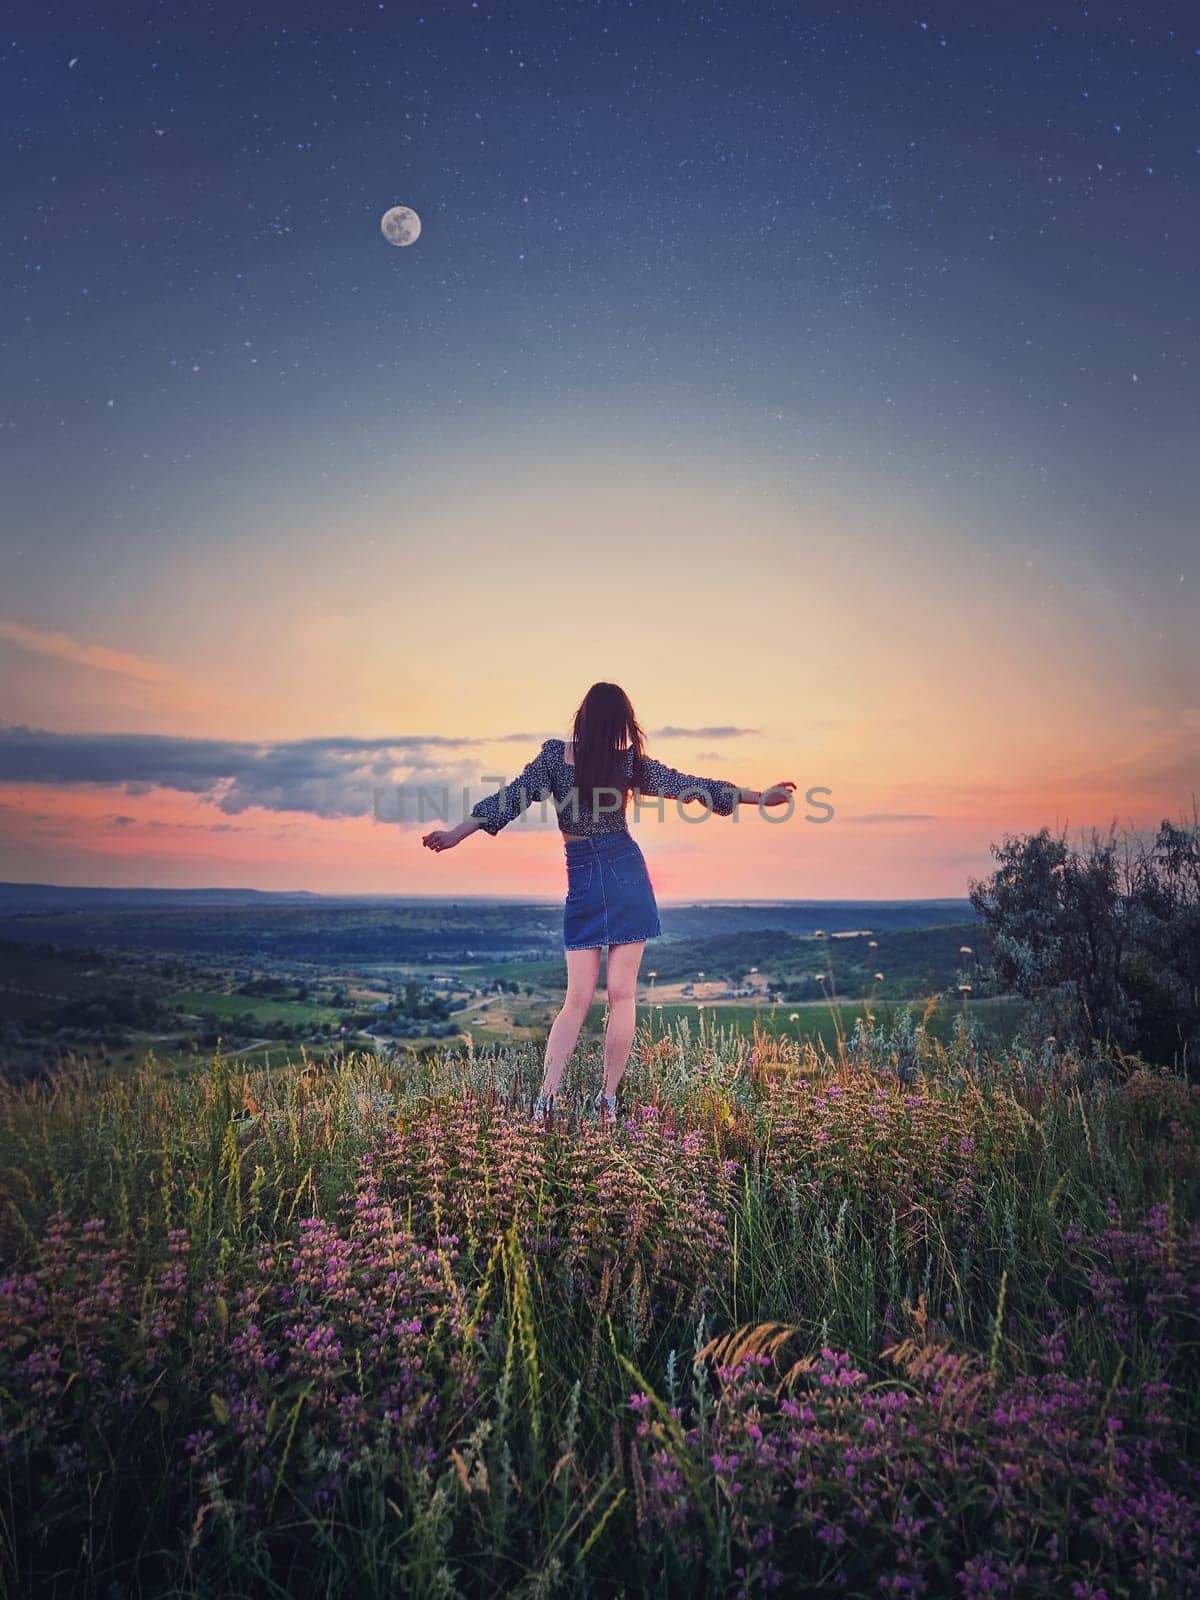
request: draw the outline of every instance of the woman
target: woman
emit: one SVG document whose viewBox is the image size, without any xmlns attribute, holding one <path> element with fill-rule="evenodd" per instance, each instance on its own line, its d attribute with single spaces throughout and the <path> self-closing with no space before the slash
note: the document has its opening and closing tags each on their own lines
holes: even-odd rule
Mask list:
<svg viewBox="0 0 1200 1600">
<path fill-rule="evenodd" d="M 564 911 L 563 933 L 567 970 L 567 995 L 548 1036 L 542 1085 L 533 1113 L 552 1112 L 564 1070 L 595 994 L 601 951 L 606 948 L 608 1017 L 604 1047 L 604 1083 L 595 1103 L 602 1116 L 615 1117 L 617 1089 L 627 1063 L 635 1031 L 637 975 L 646 940 L 661 934 L 655 897 L 642 853 L 625 825 L 628 795 L 703 800 L 708 810 L 729 816 L 737 804 L 788 805 L 796 784 L 784 781 L 761 793 L 727 782 L 688 775 L 645 756 L 643 734 L 626 693 L 614 684 L 599 681 L 588 690 L 575 715 L 570 744 L 551 738 L 511 784 L 477 804 L 465 820 L 450 830 L 435 830 L 423 836 L 423 845 L 439 853 L 480 829 L 494 836 L 536 798 L 552 796 L 565 844 L 568 891 Z"/>
</svg>

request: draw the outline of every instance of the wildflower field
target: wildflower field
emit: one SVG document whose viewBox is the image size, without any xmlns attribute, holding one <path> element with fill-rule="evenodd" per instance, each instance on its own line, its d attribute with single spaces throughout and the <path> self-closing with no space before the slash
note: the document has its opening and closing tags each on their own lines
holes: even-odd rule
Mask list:
<svg viewBox="0 0 1200 1600">
<path fill-rule="evenodd" d="M 188 1071 L 78 1072 L 0 1092 L 0 1581 L 11 1595 L 817 1595 L 1171 1597 L 1200 1594 L 1200 1215 L 1197 1204 L 1200 1089 L 1139 1064 L 980 1044 L 965 1028 L 947 1045 L 911 1022 L 892 1034 L 861 1029 L 833 1055 L 791 1039 L 677 1028 L 636 1045 L 616 1127 L 601 1126 L 570 1098 L 564 1115 L 534 1124 L 525 1112 L 540 1066 L 527 1049 L 253 1071 L 215 1060 Z M 599 1061 L 584 1052 L 570 1087 L 595 1088 Z"/>
</svg>

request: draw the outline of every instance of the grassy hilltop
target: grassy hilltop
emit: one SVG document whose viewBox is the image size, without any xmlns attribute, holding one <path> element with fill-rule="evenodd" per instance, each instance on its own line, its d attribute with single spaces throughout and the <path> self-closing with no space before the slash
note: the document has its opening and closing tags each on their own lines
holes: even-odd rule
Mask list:
<svg viewBox="0 0 1200 1600">
<path fill-rule="evenodd" d="M 681 1026 L 642 1031 L 625 1084 L 620 1124 L 605 1129 L 573 1110 L 547 1126 L 522 1114 L 538 1062 L 529 1046 L 249 1071 L 218 1059 L 191 1073 L 144 1067 L 0 1088 L 0 1573 L 8 1593 L 464 1595 L 641 1594 L 1186 1595 L 1200 1584 L 1198 1182 L 1199 1091 L 1136 1062 L 981 1044 L 961 1027 L 944 1043 L 904 1015 L 831 1051 L 786 1035 Z M 595 1048 L 579 1060 L 572 1090 L 594 1086 Z"/>
</svg>

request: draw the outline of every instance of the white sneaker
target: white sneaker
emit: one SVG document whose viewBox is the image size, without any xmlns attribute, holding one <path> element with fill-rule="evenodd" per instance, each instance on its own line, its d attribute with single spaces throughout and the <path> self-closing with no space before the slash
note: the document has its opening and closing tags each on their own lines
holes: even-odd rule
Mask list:
<svg viewBox="0 0 1200 1600">
<path fill-rule="evenodd" d="M 552 1093 L 544 1096 L 540 1094 L 535 1099 L 531 1115 L 533 1120 L 552 1115 L 555 1105 L 556 1096 Z"/>
<path fill-rule="evenodd" d="M 592 1103 L 594 1109 L 602 1120 L 616 1121 L 617 1103 L 615 1094 L 611 1096 L 605 1096 L 601 1090 L 595 1096 Z"/>
</svg>

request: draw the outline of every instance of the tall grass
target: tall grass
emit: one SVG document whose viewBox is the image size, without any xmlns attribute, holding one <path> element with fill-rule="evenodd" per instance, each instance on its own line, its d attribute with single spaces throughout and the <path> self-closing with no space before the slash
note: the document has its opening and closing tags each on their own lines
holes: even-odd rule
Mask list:
<svg viewBox="0 0 1200 1600">
<path fill-rule="evenodd" d="M 1136 1063 L 983 1047 L 966 1024 L 945 1044 L 906 1014 L 888 1031 L 861 1023 L 832 1052 L 775 1034 L 679 1024 L 638 1038 L 615 1130 L 582 1114 L 583 1093 L 599 1084 L 599 1054 L 582 1053 L 568 1077 L 566 1115 L 536 1124 L 525 1113 L 541 1064 L 523 1048 L 241 1071 L 217 1058 L 184 1075 L 149 1063 L 127 1075 L 78 1068 L 50 1085 L 0 1089 L 0 1574 L 15 1592 L 452 1594 L 886 1592 L 967 1594 L 1041 1592 L 1062 1571 L 1086 1593 L 1182 1592 L 1198 1571 L 1197 1489 L 1188 1461 L 1200 1443 L 1197 1090 Z M 1107 1539 L 1070 1484 L 1112 1499 Z M 1136 1499 L 1149 1532 L 1144 1549 L 1120 1519 Z M 1045 1464 L 1055 1450 L 1074 1463 L 1070 1480 Z"/>
</svg>

